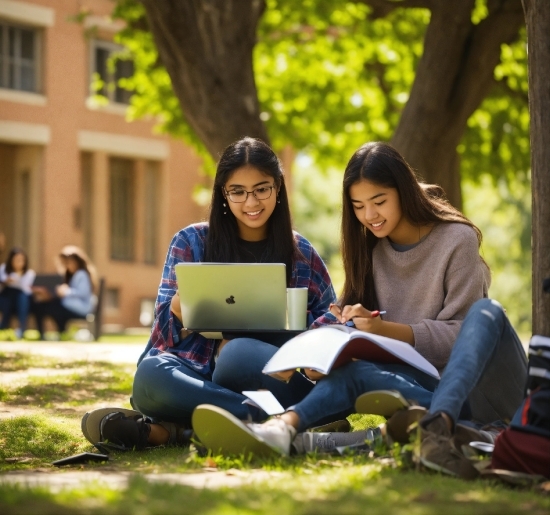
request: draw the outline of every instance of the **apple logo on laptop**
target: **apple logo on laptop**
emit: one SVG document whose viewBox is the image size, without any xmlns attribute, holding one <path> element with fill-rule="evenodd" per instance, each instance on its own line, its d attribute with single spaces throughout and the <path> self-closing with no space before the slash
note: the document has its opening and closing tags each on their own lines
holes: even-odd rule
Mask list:
<svg viewBox="0 0 550 515">
<path fill-rule="evenodd" d="M 232 295 L 224 300 L 228 304 L 235 304 L 235 300 L 233 295 Z"/>
</svg>

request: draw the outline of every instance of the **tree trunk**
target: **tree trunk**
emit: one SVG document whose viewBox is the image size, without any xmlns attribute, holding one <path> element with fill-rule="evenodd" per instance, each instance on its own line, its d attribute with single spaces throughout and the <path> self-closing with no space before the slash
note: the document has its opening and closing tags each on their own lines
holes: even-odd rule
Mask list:
<svg viewBox="0 0 550 515">
<path fill-rule="evenodd" d="M 185 118 L 215 160 L 227 145 L 244 136 L 258 137 L 269 143 L 269 139 L 264 125 L 261 120 L 252 60 L 258 22 L 265 8 L 265 0 L 141 0 L 145 6 L 148 22 L 162 62 L 168 71 L 174 91 L 179 100 Z"/>
<path fill-rule="evenodd" d="M 532 239 L 533 257 L 532 266 L 533 288 L 533 334 L 550 337 L 550 294 L 544 294 L 542 290 L 542 281 L 550 276 L 550 2 L 546 0 L 523 0 L 527 27 L 528 57 L 529 96 L 532 184 Z"/>
<path fill-rule="evenodd" d="M 425 35 L 424 52 L 419 62 L 413 86 L 392 141 L 394 145 L 427 182 L 440 184 L 444 188 L 451 203 L 460 208 L 461 202 L 459 157 L 456 149 L 465 131 L 468 118 L 479 106 L 494 84 L 494 68 L 500 61 L 501 43 L 510 43 L 516 39 L 524 18 L 520 0 L 499 0 L 489 1 L 489 15 L 476 26 L 471 22 L 471 14 L 476 0 L 463 0 L 452 2 L 437 0 L 426 0 L 426 4 L 431 10 L 431 19 Z"/>
</svg>

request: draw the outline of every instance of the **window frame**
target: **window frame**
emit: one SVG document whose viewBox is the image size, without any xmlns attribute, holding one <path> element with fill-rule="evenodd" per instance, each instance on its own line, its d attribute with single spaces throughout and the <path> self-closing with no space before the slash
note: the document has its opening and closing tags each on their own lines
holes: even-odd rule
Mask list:
<svg viewBox="0 0 550 515">
<path fill-rule="evenodd" d="M 2 67 L 2 73 L 0 77 L 5 77 L 6 83 L 0 83 L 0 89 L 8 91 L 14 91 L 29 94 L 39 94 L 43 93 L 43 28 L 32 25 L 14 22 L 8 19 L 0 18 L 0 24 L 3 29 L 2 33 L 3 37 L 2 45 L 2 60 L 0 64 Z M 33 51 L 34 57 L 32 62 L 34 73 L 34 90 L 21 89 L 21 71 L 22 65 L 21 61 L 28 61 L 28 59 L 21 57 L 21 31 L 24 30 L 32 32 L 34 37 L 33 46 Z M 14 57 L 9 56 L 9 29 L 15 29 L 18 33 L 16 45 L 19 51 L 19 55 Z M 13 59 L 16 70 L 16 76 L 15 85 L 20 87 L 9 87 L 10 63 Z"/>
<path fill-rule="evenodd" d="M 106 85 L 106 94 L 93 90 L 92 86 L 94 74 L 98 73 L 98 65 L 96 57 L 96 53 L 97 49 L 102 49 L 107 51 L 109 55 L 108 59 L 112 58 L 112 54 L 126 50 L 123 46 L 110 41 L 95 38 L 90 40 L 89 51 L 90 56 L 89 61 L 89 97 L 100 96 L 106 99 L 108 103 L 117 106 L 129 107 L 131 100 L 132 92 L 124 89 L 117 85 L 116 70 L 114 74 L 107 70 L 109 76 L 107 81 L 104 81 Z M 116 100 L 117 89 L 120 89 L 129 95 L 128 102 L 121 102 Z M 114 87 L 109 86 L 114 85 Z"/>
</svg>

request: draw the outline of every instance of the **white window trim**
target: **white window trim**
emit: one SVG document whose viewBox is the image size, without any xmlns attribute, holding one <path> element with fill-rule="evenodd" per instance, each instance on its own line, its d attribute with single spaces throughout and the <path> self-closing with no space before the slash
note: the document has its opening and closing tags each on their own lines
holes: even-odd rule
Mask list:
<svg viewBox="0 0 550 515">
<path fill-rule="evenodd" d="M 80 150 L 105 152 L 110 155 L 123 157 L 140 158 L 155 160 L 166 160 L 170 154 L 170 146 L 168 142 L 160 140 L 95 131 L 78 131 L 78 145 Z"/>
<path fill-rule="evenodd" d="M 47 97 L 41 94 L 24 91 L 10 89 L 4 88 L 0 88 L 0 100 L 13 102 L 25 104 L 43 106 L 47 105 Z"/>
<path fill-rule="evenodd" d="M 45 125 L 8 121 L 0 121 L 0 141 L 16 143 L 29 144 L 46 145 L 50 143 L 51 137 L 51 130 L 49 126 Z"/>
<path fill-rule="evenodd" d="M 126 27 L 126 23 L 122 20 L 114 20 L 107 16 L 90 15 L 85 17 L 84 24 L 84 29 L 97 29 L 108 32 L 115 33 L 119 32 Z"/>
<path fill-rule="evenodd" d="M 41 27 L 52 27 L 55 22 L 55 13 L 54 9 L 25 2 L 8 0 L 0 0 L 0 17 L 8 20 Z"/>
</svg>

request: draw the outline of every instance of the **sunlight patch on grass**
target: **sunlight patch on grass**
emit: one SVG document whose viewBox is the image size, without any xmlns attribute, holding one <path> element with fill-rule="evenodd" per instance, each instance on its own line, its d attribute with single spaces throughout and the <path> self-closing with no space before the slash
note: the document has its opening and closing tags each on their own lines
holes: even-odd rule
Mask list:
<svg viewBox="0 0 550 515">
<path fill-rule="evenodd" d="M 35 466 L 45 461 L 52 461 L 62 456 L 66 456 L 83 450 L 85 446 L 84 442 L 79 442 L 75 437 L 74 432 L 67 429 L 62 421 L 58 421 L 41 416 L 25 416 L 11 419 L 0 420 L 0 470 L 8 468 L 7 458 L 29 458 Z M 20 468 L 18 462 L 10 464 L 9 468 Z"/>
<path fill-rule="evenodd" d="M 105 362 L 76 362 L 71 365 L 77 366 L 81 364 L 81 369 L 74 373 L 60 375 L 30 376 L 26 379 L 26 384 L 14 387 L 4 386 L 0 391 L 0 399 L 4 402 L 11 404 L 28 405 L 38 405 L 45 408 L 60 407 L 64 404 L 68 406 L 79 406 L 115 398 L 128 397 L 131 393 L 135 367 L 131 365 L 123 366 Z M 65 368 L 64 364 L 59 364 L 54 368 Z"/>
</svg>

